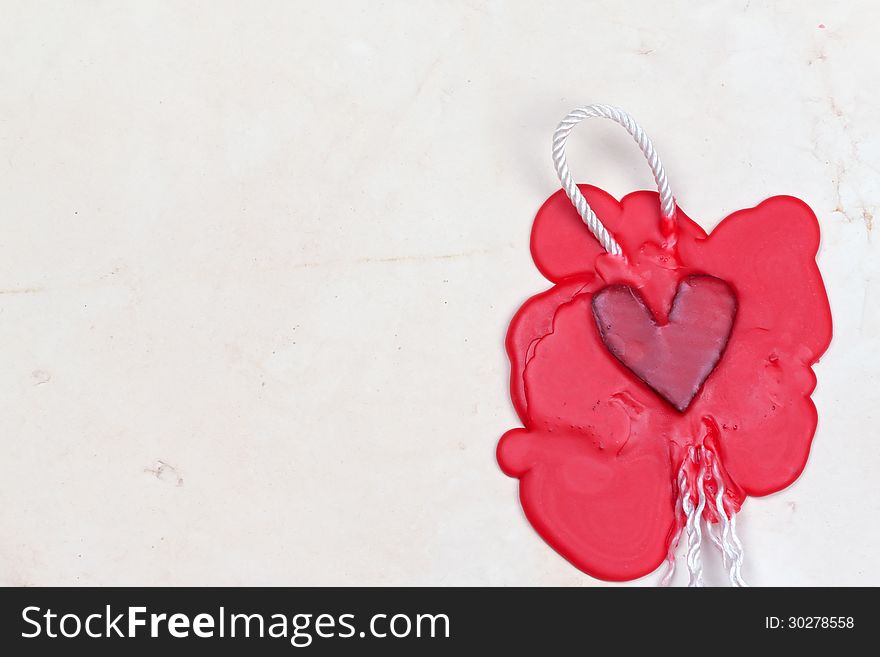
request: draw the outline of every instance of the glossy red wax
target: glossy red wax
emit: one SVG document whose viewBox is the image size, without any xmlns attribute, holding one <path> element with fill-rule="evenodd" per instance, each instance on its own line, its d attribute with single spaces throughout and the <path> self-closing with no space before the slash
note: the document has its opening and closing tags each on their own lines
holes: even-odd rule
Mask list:
<svg viewBox="0 0 880 657">
<path fill-rule="evenodd" d="M 675 475 L 688 446 L 706 443 L 718 455 L 730 509 L 738 509 L 746 496 L 770 494 L 793 483 L 805 465 L 818 417 L 809 396 L 816 383 L 811 367 L 827 347 L 831 337 L 831 314 L 815 258 L 819 240 L 819 226 L 810 208 L 794 197 L 779 196 L 726 217 L 709 236 L 679 209 L 673 231 L 662 231 L 657 193 L 636 191 L 619 201 L 593 186 L 580 186 L 589 203 L 623 249 L 624 258 L 608 255 L 591 235 L 562 191 L 553 195 L 538 212 L 532 232 L 532 251 L 536 265 L 555 286 L 525 303 L 512 320 L 506 343 L 511 363 L 511 397 L 524 427 L 506 432 L 498 446 L 498 460 L 505 473 L 520 479 L 520 497 L 527 517 L 543 538 L 577 567 L 594 576 L 611 580 L 633 579 L 653 571 L 662 561 L 674 526 Z M 715 292 L 690 309 L 682 306 L 694 277 L 711 277 L 732 294 L 726 294 L 713 282 Z M 611 324 L 604 341 L 600 328 L 602 316 Z M 708 505 L 706 519 L 718 519 Z"/>
</svg>

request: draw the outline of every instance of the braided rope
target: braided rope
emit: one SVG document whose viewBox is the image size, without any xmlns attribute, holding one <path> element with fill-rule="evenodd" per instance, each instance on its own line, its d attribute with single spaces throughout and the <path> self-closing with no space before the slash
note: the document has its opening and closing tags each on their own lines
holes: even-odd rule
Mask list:
<svg viewBox="0 0 880 657">
<path fill-rule="evenodd" d="M 592 210 L 570 174 L 565 153 L 566 142 L 574 126 L 586 118 L 604 118 L 612 120 L 624 127 L 633 138 L 647 160 L 657 185 L 663 218 L 671 222 L 675 216 L 675 201 L 669 185 L 666 173 L 650 139 L 641 127 L 628 113 L 617 107 L 599 104 L 593 104 L 574 109 L 562 120 L 553 135 L 552 155 L 555 169 L 564 190 L 588 228 L 607 252 L 613 255 L 622 255 L 621 248 Z"/>
</svg>

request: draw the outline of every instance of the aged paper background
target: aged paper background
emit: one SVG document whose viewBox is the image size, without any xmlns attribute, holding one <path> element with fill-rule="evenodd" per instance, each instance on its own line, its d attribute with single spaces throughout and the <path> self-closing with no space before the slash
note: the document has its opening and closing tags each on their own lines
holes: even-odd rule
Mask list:
<svg viewBox="0 0 880 657">
<path fill-rule="evenodd" d="M 514 484 L 494 464 L 495 441 L 517 422 L 508 398 L 503 336 L 512 313 L 527 296 L 549 287 L 530 262 L 528 236 L 535 210 L 557 187 L 549 156 L 550 134 L 560 118 L 577 103 L 608 102 L 628 108 L 654 137 L 682 208 L 708 230 L 727 214 L 780 192 L 800 196 L 813 206 L 824 229 L 820 259 L 835 317 L 835 341 L 817 369 L 820 425 L 810 463 L 797 484 L 770 498 L 749 500 L 740 519 L 748 580 L 755 584 L 880 584 L 877 477 L 880 350 L 880 254 L 874 221 L 880 200 L 877 5 L 870 2 L 687 3 L 531 2 L 1 2 L 0 30 L 0 400 L 0 583 L 7 585 L 240 584 L 394 584 L 595 585 L 540 541 L 521 514 Z M 652 185 L 648 170 L 624 131 L 607 122 L 591 122 L 572 136 L 569 160 L 577 176 L 619 195 Z"/>
</svg>

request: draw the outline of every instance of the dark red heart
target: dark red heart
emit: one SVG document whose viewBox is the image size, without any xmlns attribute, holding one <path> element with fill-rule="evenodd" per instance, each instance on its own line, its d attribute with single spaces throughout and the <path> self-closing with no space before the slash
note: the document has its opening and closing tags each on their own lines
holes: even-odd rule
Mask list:
<svg viewBox="0 0 880 657">
<path fill-rule="evenodd" d="M 607 287 L 594 295 L 592 303 L 593 314 L 602 340 L 610 353 L 647 385 L 681 412 L 685 411 L 704 382 L 717 365 L 729 339 L 737 309 L 736 298 L 728 283 L 709 275 L 692 275 L 681 281 L 672 304 L 667 323 L 659 325 L 637 291 L 628 285 L 618 284 Z"/>
</svg>

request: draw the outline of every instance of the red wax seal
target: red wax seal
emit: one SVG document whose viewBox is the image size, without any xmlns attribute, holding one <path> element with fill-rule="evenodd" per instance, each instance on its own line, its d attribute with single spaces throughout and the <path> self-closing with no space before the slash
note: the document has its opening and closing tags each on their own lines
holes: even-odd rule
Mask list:
<svg viewBox="0 0 880 657">
<path fill-rule="evenodd" d="M 626 580 L 645 575 L 661 565 L 676 527 L 676 475 L 690 447 L 704 446 L 717 456 L 722 483 L 707 477 L 707 492 L 724 483 L 727 507 L 737 511 L 747 495 L 768 495 L 791 484 L 804 468 L 818 417 L 810 396 L 816 381 L 811 368 L 831 339 L 831 317 L 824 286 L 814 258 L 820 241 L 817 220 L 807 205 L 794 197 L 778 196 L 728 216 L 708 235 L 678 208 L 673 227 L 661 220 L 657 193 L 635 192 L 618 201 L 596 187 L 578 186 L 594 212 L 622 248 L 623 256 L 609 255 L 590 233 L 562 189 L 546 201 L 535 219 L 531 243 L 533 258 L 553 287 L 527 301 L 512 319 L 506 342 L 511 364 L 511 398 L 524 427 L 506 432 L 496 452 L 503 471 L 520 480 L 520 495 L 525 514 L 544 539 L 579 569 L 604 580 Z M 703 512 L 706 521 L 717 520 L 717 512 L 708 504 Z"/>
</svg>

